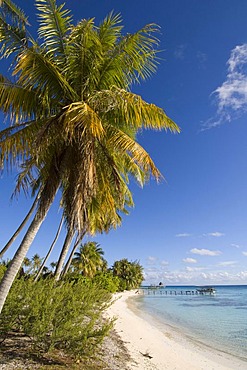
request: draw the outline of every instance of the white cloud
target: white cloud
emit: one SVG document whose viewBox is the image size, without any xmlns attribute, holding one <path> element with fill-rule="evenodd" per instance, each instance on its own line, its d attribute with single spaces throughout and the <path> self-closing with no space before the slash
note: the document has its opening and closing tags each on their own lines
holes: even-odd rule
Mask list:
<svg viewBox="0 0 247 370">
<path fill-rule="evenodd" d="M 247 43 L 236 46 L 231 52 L 230 58 L 227 62 L 228 68 L 228 73 L 224 82 L 213 92 L 216 96 L 217 102 L 217 112 L 215 116 L 210 118 L 207 122 L 204 123 L 202 130 L 205 130 L 214 127 L 218 126 L 226 122 L 229 122 L 247 112 Z"/>
<path fill-rule="evenodd" d="M 222 267 L 227 266 L 225 267 L 236 265 L 237 261 L 224 261 L 222 262 L 221 262 L 217 265 L 220 266 L 224 266 Z"/>
<path fill-rule="evenodd" d="M 185 268 L 187 272 L 195 272 L 204 270 L 206 268 L 200 267 L 192 267 L 188 266 Z"/>
<path fill-rule="evenodd" d="M 243 252 L 241 253 L 245 256 L 247 256 L 247 252 Z"/>
<path fill-rule="evenodd" d="M 191 253 L 200 255 L 209 256 L 217 256 L 221 254 L 223 252 L 219 251 L 214 251 L 206 249 L 200 249 L 194 248 L 190 250 Z"/>
<path fill-rule="evenodd" d="M 177 234 L 174 236 L 179 237 L 188 237 L 192 235 L 188 233 L 179 233 L 181 234 Z"/>
<path fill-rule="evenodd" d="M 224 284 L 247 284 L 247 270 L 238 272 L 220 271 L 211 272 L 201 271 L 207 269 L 202 267 L 186 267 L 186 269 L 182 271 L 161 271 L 153 269 L 144 269 L 145 282 L 148 284 L 152 283 L 155 284 L 159 283 L 161 281 L 166 285 L 174 284 L 191 285 L 204 285 L 211 284 L 209 285 Z"/>
<path fill-rule="evenodd" d="M 189 263 L 197 263 L 197 260 L 192 258 L 186 258 L 182 260 L 184 261 L 182 262 Z"/>
<path fill-rule="evenodd" d="M 212 232 L 207 234 L 205 234 L 205 236 L 220 237 L 225 235 L 226 234 L 217 231 L 216 232 Z"/>
</svg>

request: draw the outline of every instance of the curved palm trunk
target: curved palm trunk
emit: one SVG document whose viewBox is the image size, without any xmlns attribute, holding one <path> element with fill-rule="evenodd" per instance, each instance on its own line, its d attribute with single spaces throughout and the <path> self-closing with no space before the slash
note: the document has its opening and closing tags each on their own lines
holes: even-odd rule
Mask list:
<svg viewBox="0 0 247 370">
<path fill-rule="evenodd" d="M 47 254 L 42 263 L 36 276 L 34 280 L 36 282 L 40 276 L 47 261 L 56 243 L 62 228 L 63 222 L 63 216 L 62 218 L 59 225 L 56 235 L 51 245 Z"/>
<path fill-rule="evenodd" d="M 69 257 L 69 258 L 62 272 L 62 276 L 65 276 L 67 273 L 71 264 L 74 254 L 79 244 L 83 238 L 85 234 L 84 232 L 80 237 L 77 237 L 77 238 L 74 245 Z"/>
<path fill-rule="evenodd" d="M 19 234 L 27 222 L 34 210 L 37 204 L 40 194 L 40 192 L 39 192 L 36 197 L 29 211 L 24 219 L 15 232 L 3 248 L 0 252 L 0 258 L 1 258 L 11 245 Z"/>
<path fill-rule="evenodd" d="M 55 281 L 57 281 L 60 279 L 64 262 L 70 247 L 74 234 L 75 233 L 71 230 L 68 230 L 64 243 L 56 268 L 55 275 Z"/>
<path fill-rule="evenodd" d="M 29 249 L 40 227 L 48 212 L 49 208 L 48 206 L 45 212 L 37 212 L 26 233 L 16 253 L 11 262 L 9 267 L 6 272 L 1 282 L 0 287 L 0 314 L 4 304 L 9 291 L 16 276 Z M 51 202 L 49 205 L 50 206 Z"/>
</svg>

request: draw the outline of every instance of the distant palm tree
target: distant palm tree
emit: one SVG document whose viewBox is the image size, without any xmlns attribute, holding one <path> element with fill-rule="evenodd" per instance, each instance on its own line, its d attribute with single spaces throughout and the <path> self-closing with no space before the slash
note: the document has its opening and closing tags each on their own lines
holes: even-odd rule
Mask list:
<svg viewBox="0 0 247 370">
<path fill-rule="evenodd" d="M 117 276 L 121 279 L 123 288 L 126 289 L 131 289 L 139 287 L 142 282 L 144 279 L 143 272 L 143 268 L 138 261 L 131 262 L 126 259 L 127 258 L 118 261 L 115 261 L 112 268 L 113 274 L 113 275 Z"/>
<path fill-rule="evenodd" d="M 0 75 L 0 109 L 13 119 L 13 125 L 0 132 L 0 163 L 10 167 L 21 163 L 22 171 L 18 180 L 18 188 L 27 189 L 35 185 L 41 192 L 35 215 L 0 285 L 0 310 L 1 310 L 12 283 L 30 246 L 40 227 L 59 189 L 68 232 L 62 255 L 57 267 L 57 275 L 59 276 L 72 239 L 75 233 L 98 231 L 98 227 L 104 230 L 104 225 L 116 224 L 119 212 L 123 211 L 132 200 L 127 184 L 129 176 L 133 176 L 142 186 L 151 174 L 159 180 L 160 174 L 147 152 L 136 142 L 135 135 L 140 128 L 168 129 L 172 131 L 180 131 L 175 123 L 169 119 L 163 110 L 142 100 L 140 96 L 129 92 L 132 84 L 148 77 L 155 71 L 157 63 L 157 38 L 153 35 L 158 29 L 156 25 L 147 25 L 134 34 L 122 35 L 121 18 L 117 15 L 109 15 L 99 26 L 95 26 L 93 19 L 83 20 L 73 27 L 70 12 L 57 5 L 55 0 L 36 1 L 39 24 L 37 41 L 31 36 L 27 29 L 29 25 L 27 17 L 11 0 L 2 0 L 0 11 L 0 52 L 2 58 L 13 57 L 11 67 L 14 80 Z"/>
<path fill-rule="evenodd" d="M 101 270 L 104 265 L 105 265 L 105 261 L 103 258 L 104 253 L 101 247 L 95 242 L 88 242 L 86 243 L 80 247 L 79 252 L 75 252 L 75 256 L 72 261 L 72 264 L 75 270 L 83 275 L 91 278 L 94 277 L 97 272 L 97 271 Z"/>
</svg>

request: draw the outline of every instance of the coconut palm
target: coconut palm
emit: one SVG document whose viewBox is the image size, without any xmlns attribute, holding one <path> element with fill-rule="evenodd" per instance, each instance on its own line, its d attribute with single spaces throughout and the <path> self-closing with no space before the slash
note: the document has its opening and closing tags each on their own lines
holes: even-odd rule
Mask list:
<svg viewBox="0 0 247 370">
<path fill-rule="evenodd" d="M 130 262 L 125 258 L 118 261 L 115 261 L 112 268 L 113 274 L 114 275 L 119 277 L 122 282 L 121 284 L 123 289 L 131 289 L 139 287 L 141 283 L 144 279 L 143 272 L 143 268 L 138 261 Z"/>
<path fill-rule="evenodd" d="M 11 70 L 14 80 L 0 75 L 0 109 L 14 120 L 12 126 L 0 132 L 0 163 L 10 168 L 21 162 L 23 170 L 18 186 L 31 187 L 35 184 L 41 190 L 35 216 L 24 237 L 0 286 L 0 310 L 16 274 L 58 191 L 68 232 L 68 242 L 76 232 L 80 234 L 96 231 L 98 219 L 106 217 L 100 211 L 102 203 L 109 213 L 104 222 L 111 225 L 111 215 L 115 214 L 113 226 L 120 211 L 124 211 L 131 199 L 127 184 L 129 176 L 133 176 L 141 185 L 152 175 L 158 179 L 160 174 L 147 152 L 136 142 L 135 135 L 140 128 L 168 129 L 172 131 L 180 131 L 175 123 L 169 119 L 162 109 L 147 103 L 130 91 L 132 84 L 148 77 L 156 70 L 156 48 L 158 41 L 154 35 L 158 27 L 152 24 L 144 27 L 134 34 L 123 36 L 120 16 L 111 14 L 97 27 L 93 19 L 83 20 L 73 27 L 71 14 L 62 6 L 57 6 L 55 0 L 36 0 L 39 25 L 37 42 L 28 31 L 28 20 L 24 13 L 9 0 L 2 0 L 0 20 L 1 57 L 12 57 Z M 66 257 L 70 243 L 65 244 L 61 263 Z M 98 213 L 95 225 L 89 219 L 94 217 L 94 208 Z M 103 221 L 99 224 L 103 227 Z"/>
<path fill-rule="evenodd" d="M 97 271 L 101 270 L 105 263 L 105 261 L 103 258 L 104 253 L 101 247 L 95 242 L 87 242 L 80 247 L 78 252 L 75 252 L 75 255 L 72 261 L 72 265 L 73 265 L 75 271 L 80 273 L 84 276 L 86 276 L 92 278 L 94 277 Z"/>
</svg>

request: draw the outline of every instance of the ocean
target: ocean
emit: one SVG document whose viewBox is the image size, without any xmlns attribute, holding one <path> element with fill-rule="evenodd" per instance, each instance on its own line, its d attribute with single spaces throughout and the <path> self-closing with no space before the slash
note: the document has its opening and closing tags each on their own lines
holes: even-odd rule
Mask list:
<svg viewBox="0 0 247 370">
<path fill-rule="evenodd" d="M 137 308 L 157 320 L 162 327 L 162 324 L 168 325 L 189 338 L 206 346 L 233 355 L 247 362 L 247 286 L 215 286 L 216 290 L 216 295 L 193 295 L 185 294 L 186 291 L 195 291 L 197 288 L 190 286 L 172 286 L 155 291 L 155 296 L 150 290 L 150 294 L 139 294 L 134 301 Z M 172 295 L 169 294 L 172 290 Z"/>
</svg>

